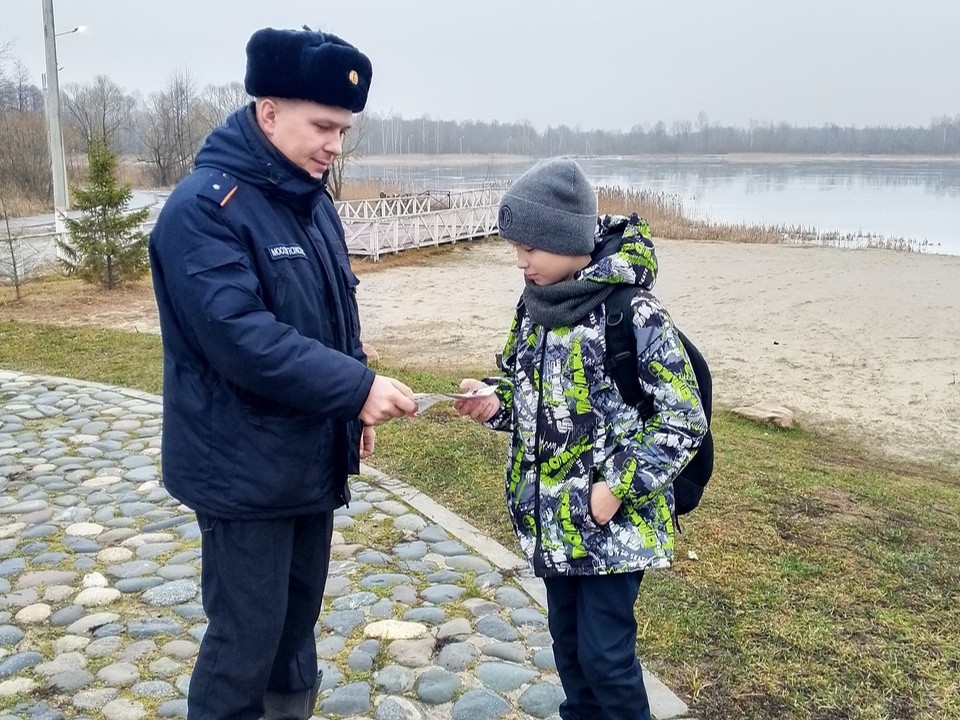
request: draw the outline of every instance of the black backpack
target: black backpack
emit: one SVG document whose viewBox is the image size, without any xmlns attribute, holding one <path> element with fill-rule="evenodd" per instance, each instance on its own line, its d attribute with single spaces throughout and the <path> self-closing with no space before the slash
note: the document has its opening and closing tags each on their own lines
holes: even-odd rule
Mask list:
<svg viewBox="0 0 960 720">
<path fill-rule="evenodd" d="M 621 395 L 627 403 L 637 406 L 644 422 L 654 415 L 652 399 L 643 394 L 637 373 L 638 355 L 632 319 L 632 300 L 640 288 L 624 285 L 616 288 L 605 301 L 607 355 L 605 364 L 607 371 L 614 380 Z M 708 423 L 708 430 L 694 456 L 674 481 L 675 502 L 677 515 L 684 515 L 697 507 L 701 499 L 704 489 L 712 474 L 714 463 L 714 446 L 712 434 L 709 428 L 712 409 L 712 379 L 708 365 L 696 346 L 682 333 L 678 331 L 680 339 L 685 349 L 698 383 L 703 407 Z"/>
</svg>

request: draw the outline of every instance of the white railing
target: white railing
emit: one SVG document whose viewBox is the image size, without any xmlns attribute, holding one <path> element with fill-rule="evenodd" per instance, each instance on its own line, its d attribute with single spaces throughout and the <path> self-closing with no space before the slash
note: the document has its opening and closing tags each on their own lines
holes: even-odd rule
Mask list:
<svg viewBox="0 0 960 720">
<path fill-rule="evenodd" d="M 497 231 L 497 207 L 504 187 L 487 187 L 478 189 L 444 192 L 434 191 L 417 194 L 356 201 L 337 201 L 335 205 L 343 223 L 349 254 L 379 258 L 381 254 L 486 237 Z M 56 232 L 52 221 L 12 231 L 19 275 L 26 278 L 42 274 L 56 262 L 58 248 Z M 5 241 L 0 246 L 0 276 L 10 261 L 10 245 Z M 148 233 L 155 224 L 155 218 L 150 218 L 141 228 Z M 1 228 L 0 237 L 6 241 L 5 228 Z"/>
<path fill-rule="evenodd" d="M 380 255 L 410 249 L 481 238 L 494 234 L 497 228 L 496 214 L 502 188 L 487 188 L 449 192 L 434 192 L 369 200 L 336 202 L 338 212 L 344 224 L 347 245 L 349 254 L 368 256 L 378 261 Z"/>
</svg>

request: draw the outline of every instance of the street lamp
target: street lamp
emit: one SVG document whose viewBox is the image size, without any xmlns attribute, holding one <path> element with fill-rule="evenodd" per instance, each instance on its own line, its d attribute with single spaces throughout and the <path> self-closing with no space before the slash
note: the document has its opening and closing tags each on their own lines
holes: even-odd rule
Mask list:
<svg viewBox="0 0 960 720">
<path fill-rule="evenodd" d="M 77 26 L 70 30 L 58 33 L 55 33 L 55 37 L 58 37 L 74 33 L 82 33 L 86 30 L 86 26 Z"/>
<path fill-rule="evenodd" d="M 53 0 L 42 0 L 46 65 L 46 110 L 48 146 L 51 161 L 52 179 L 54 199 L 54 212 L 55 232 L 60 236 L 64 231 L 62 212 L 69 209 L 70 204 L 65 163 L 65 156 L 61 124 L 60 101 L 56 41 Z M 68 34 L 81 31 L 81 25 L 74 29 L 60 34 Z"/>
</svg>

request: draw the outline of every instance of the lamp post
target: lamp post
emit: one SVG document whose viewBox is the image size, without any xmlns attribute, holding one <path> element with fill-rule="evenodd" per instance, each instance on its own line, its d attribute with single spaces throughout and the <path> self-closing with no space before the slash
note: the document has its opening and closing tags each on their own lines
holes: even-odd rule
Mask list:
<svg viewBox="0 0 960 720">
<path fill-rule="evenodd" d="M 58 37 L 74 33 L 79 33 L 85 32 L 86 26 L 77 26 L 70 30 L 57 33 L 55 33 L 55 37 Z"/>
<path fill-rule="evenodd" d="M 62 212 L 69 209 L 70 205 L 67 183 L 64 148 L 61 123 L 59 85 L 54 15 L 53 0 L 42 0 L 46 65 L 46 111 L 48 146 L 51 162 L 54 203 L 54 212 L 55 232 L 60 236 L 64 231 Z M 78 27 L 63 34 L 68 34 L 82 30 Z"/>
</svg>

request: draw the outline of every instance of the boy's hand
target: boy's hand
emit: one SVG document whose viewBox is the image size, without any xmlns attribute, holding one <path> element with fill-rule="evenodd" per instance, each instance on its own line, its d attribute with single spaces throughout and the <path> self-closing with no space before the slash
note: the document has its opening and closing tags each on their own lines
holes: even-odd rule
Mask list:
<svg viewBox="0 0 960 720">
<path fill-rule="evenodd" d="M 474 398 L 460 399 L 455 400 L 454 407 L 461 416 L 467 416 L 479 423 L 485 422 L 494 416 L 500 408 L 500 399 L 495 395 L 487 395 Z M 467 378 L 461 381 L 459 387 L 462 392 L 468 392 L 486 386 L 483 382 L 475 379 Z"/>
<path fill-rule="evenodd" d="M 606 525 L 621 506 L 622 501 L 614 496 L 605 482 L 594 482 L 591 487 L 590 506 L 590 511 L 593 518 L 596 523 L 601 526 Z"/>
</svg>

